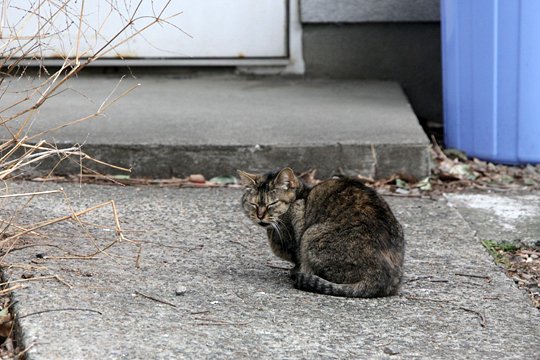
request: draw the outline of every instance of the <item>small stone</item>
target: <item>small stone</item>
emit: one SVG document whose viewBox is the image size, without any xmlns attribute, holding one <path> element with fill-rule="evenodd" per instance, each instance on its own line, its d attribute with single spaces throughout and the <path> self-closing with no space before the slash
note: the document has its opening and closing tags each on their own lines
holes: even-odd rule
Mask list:
<svg viewBox="0 0 540 360">
<path fill-rule="evenodd" d="M 399 351 L 397 351 L 389 347 L 385 347 L 383 350 L 384 353 L 390 355 L 395 355 L 399 354 Z"/>
<path fill-rule="evenodd" d="M 186 288 L 188 287 L 182 286 L 178 286 L 175 292 L 176 297 L 177 296 L 181 296 L 185 295 L 188 289 Z"/>
<path fill-rule="evenodd" d="M 34 274 L 29 272 L 26 272 L 22 274 L 21 277 L 23 279 L 29 279 L 34 277 Z"/>
<path fill-rule="evenodd" d="M 402 188 L 398 188 L 394 191 L 398 194 L 404 195 L 408 195 L 410 192 L 411 191 Z"/>
</svg>

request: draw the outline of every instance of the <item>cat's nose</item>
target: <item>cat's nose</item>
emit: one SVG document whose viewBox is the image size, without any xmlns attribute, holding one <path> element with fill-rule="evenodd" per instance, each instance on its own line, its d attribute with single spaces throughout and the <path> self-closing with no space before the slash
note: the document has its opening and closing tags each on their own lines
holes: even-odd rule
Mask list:
<svg viewBox="0 0 540 360">
<path fill-rule="evenodd" d="M 266 208 L 258 208 L 257 211 L 257 218 L 261 220 L 264 219 L 264 218 L 266 214 Z"/>
</svg>

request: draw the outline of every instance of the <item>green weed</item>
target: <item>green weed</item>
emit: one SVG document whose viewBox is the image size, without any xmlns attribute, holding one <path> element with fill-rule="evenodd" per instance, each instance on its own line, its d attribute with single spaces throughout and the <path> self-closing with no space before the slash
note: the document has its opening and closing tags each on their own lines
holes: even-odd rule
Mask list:
<svg viewBox="0 0 540 360">
<path fill-rule="evenodd" d="M 504 242 L 498 242 L 491 240 L 482 240 L 481 243 L 487 250 L 494 259 L 495 263 L 500 264 L 506 267 L 511 266 L 506 255 L 508 253 L 514 253 L 521 248 L 520 247 L 510 243 Z"/>
</svg>

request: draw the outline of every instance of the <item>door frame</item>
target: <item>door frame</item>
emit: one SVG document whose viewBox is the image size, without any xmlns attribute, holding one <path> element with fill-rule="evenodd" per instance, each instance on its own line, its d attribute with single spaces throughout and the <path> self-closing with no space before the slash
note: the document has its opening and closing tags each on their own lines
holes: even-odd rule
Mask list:
<svg viewBox="0 0 540 360">
<path fill-rule="evenodd" d="M 269 58 L 204 58 L 158 59 L 135 59 L 115 59 L 103 58 L 88 65 L 98 67 L 121 66 L 145 66 L 160 67 L 183 66 L 197 67 L 224 66 L 235 66 L 240 67 L 243 72 L 264 73 L 301 74 L 305 73 L 305 67 L 302 50 L 302 27 L 300 17 L 300 0 L 287 0 L 288 6 L 287 20 L 288 24 L 286 35 L 287 56 L 283 57 Z M 40 60 L 33 60 L 23 61 L 26 65 L 35 66 L 41 64 L 45 66 L 58 66 L 62 64 L 62 60 L 58 59 L 42 59 Z"/>
</svg>

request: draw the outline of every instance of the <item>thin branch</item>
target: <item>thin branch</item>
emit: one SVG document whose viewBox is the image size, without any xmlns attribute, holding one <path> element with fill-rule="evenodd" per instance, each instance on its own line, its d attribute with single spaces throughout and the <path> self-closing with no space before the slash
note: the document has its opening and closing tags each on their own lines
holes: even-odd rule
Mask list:
<svg viewBox="0 0 540 360">
<path fill-rule="evenodd" d="M 24 197 L 29 196 L 44 195 L 48 195 L 56 193 L 63 193 L 63 190 L 51 190 L 49 191 L 34 192 L 28 193 L 9 194 L 7 195 L 0 195 L 0 198 L 5 198 Z"/>
<path fill-rule="evenodd" d="M 219 325 L 240 326 L 247 325 L 251 323 L 251 321 L 239 322 L 232 322 L 223 320 L 215 319 L 195 318 L 195 320 L 202 321 L 194 324 L 194 325 L 209 326 L 214 325 L 221 326 Z"/>
<path fill-rule="evenodd" d="M 46 280 L 50 279 L 54 279 L 63 284 L 71 289 L 74 287 L 68 283 L 57 275 L 51 275 L 49 276 L 44 276 L 28 278 L 26 279 L 12 280 L 2 283 L 0 283 L 0 286 L 10 285 L 16 283 L 20 283 L 34 281 Z"/>
<path fill-rule="evenodd" d="M 14 290 L 21 288 L 25 287 L 24 286 L 20 284 L 17 284 L 13 286 L 5 289 L 0 290 L 0 295 L 4 295 L 9 293 Z"/>
<path fill-rule="evenodd" d="M 43 310 L 27 314 L 20 316 L 16 316 L 16 319 L 19 320 L 28 317 L 46 313 L 54 312 L 75 311 L 81 311 L 95 313 L 100 315 L 104 315 L 101 312 L 96 310 L 84 308 L 59 308 L 57 309 L 51 309 Z"/>
<path fill-rule="evenodd" d="M 484 279 L 488 281 L 491 281 L 491 277 L 484 275 L 467 274 L 463 273 L 456 273 L 453 275 L 465 277 L 477 278 Z"/>
<path fill-rule="evenodd" d="M 108 201 L 91 207 L 73 214 L 55 218 L 41 222 L 24 231 L 21 232 L 6 238 L 1 241 L 0 240 L 0 244 L 6 243 L 12 240 L 28 233 L 47 226 L 63 221 L 70 219 L 73 219 L 80 216 L 87 214 L 87 213 L 105 206 L 110 205 L 111 201 Z"/>
<path fill-rule="evenodd" d="M 459 305 L 447 300 L 436 299 L 424 297 L 406 296 L 404 297 L 409 300 L 414 300 L 434 302 L 443 303 L 448 304 L 456 308 L 469 312 L 473 313 L 478 317 L 480 326 L 484 329 L 487 325 L 487 321 L 486 318 L 484 314 L 476 310 L 464 307 L 464 306 Z"/>
<path fill-rule="evenodd" d="M 157 302 L 160 303 L 171 306 L 171 307 L 178 307 L 174 304 L 170 302 L 164 300 L 158 299 L 149 295 L 144 294 L 138 291 L 135 291 L 135 295 L 136 294 L 143 297 Z"/>
</svg>

